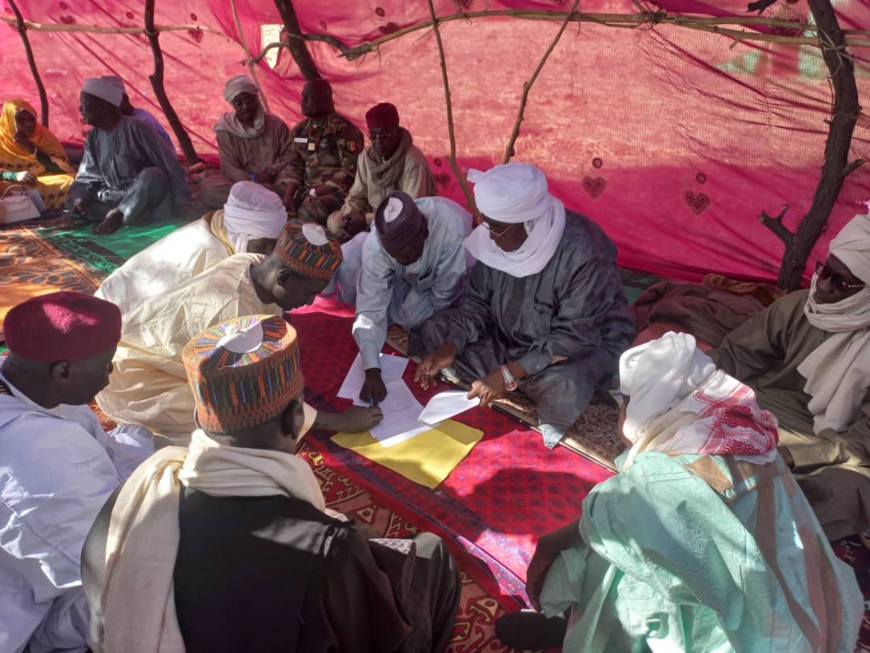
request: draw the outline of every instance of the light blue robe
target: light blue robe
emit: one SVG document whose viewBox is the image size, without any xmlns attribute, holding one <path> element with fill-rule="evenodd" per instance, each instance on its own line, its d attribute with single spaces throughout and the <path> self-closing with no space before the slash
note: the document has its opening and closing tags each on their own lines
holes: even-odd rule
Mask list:
<svg viewBox="0 0 870 653">
<path fill-rule="evenodd" d="M 781 458 L 762 466 L 734 462 L 733 457 L 688 455 L 671 457 L 659 452 L 640 453 L 629 469 L 595 487 L 584 502 L 580 530 L 586 545 L 564 551 L 548 572 L 541 600 L 548 616 L 572 610 L 563 651 L 589 653 L 628 651 L 720 653 L 766 653 L 853 652 L 863 614 L 863 600 L 852 569 L 835 557 L 812 510 Z M 625 454 L 616 461 L 622 470 Z"/>
</svg>

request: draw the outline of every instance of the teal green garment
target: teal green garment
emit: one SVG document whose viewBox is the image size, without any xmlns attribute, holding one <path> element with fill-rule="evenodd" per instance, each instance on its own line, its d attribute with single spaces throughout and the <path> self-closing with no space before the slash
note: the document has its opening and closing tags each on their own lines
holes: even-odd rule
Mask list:
<svg viewBox="0 0 870 653">
<path fill-rule="evenodd" d="M 562 552 L 548 573 L 541 599 L 548 616 L 571 611 L 564 653 L 660 652 L 677 653 L 756 653 L 853 652 L 863 614 L 863 599 L 851 568 L 836 558 L 811 508 L 779 456 L 767 466 L 742 464 L 742 474 L 731 457 L 686 455 L 677 457 L 651 451 L 639 454 L 631 467 L 595 487 L 584 502 L 580 529 L 585 545 Z M 702 459 L 706 466 L 708 482 L 686 467 Z M 625 453 L 616 462 L 621 470 L 626 460 Z"/>
</svg>

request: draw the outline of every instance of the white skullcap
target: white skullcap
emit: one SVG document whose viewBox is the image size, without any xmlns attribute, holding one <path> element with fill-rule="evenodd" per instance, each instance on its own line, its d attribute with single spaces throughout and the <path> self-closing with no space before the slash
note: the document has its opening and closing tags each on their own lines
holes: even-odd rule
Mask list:
<svg viewBox="0 0 870 653">
<path fill-rule="evenodd" d="M 86 78 L 83 83 L 82 92 L 99 98 L 111 104 L 116 107 L 119 107 L 122 101 L 123 92 L 115 82 L 106 80 L 105 78 Z"/>
<path fill-rule="evenodd" d="M 498 222 L 513 224 L 536 220 L 550 214 L 552 202 L 556 200 L 550 195 L 546 176 L 535 166 L 523 163 L 510 163 L 496 166 L 485 172 L 472 169 L 468 171 L 468 180 L 475 184 L 474 189 L 475 201 L 479 210 L 487 217 Z"/>
<path fill-rule="evenodd" d="M 389 197 L 383 209 L 383 218 L 386 223 L 390 223 L 400 216 L 401 216 L 405 207 L 404 203 L 399 197 Z"/>
<path fill-rule="evenodd" d="M 239 95 L 243 93 L 248 93 L 259 97 L 260 92 L 259 89 L 249 76 L 244 74 L 231 77 L 226 84 L 223 96 L 228 103 L 232 104 L 233 100 Z"/>
<path fill-rule="evenodd" d="M 855 215 L 831 242 L 829 248 L 829 253 L 834 255 L 846 265 L 853 274 L 867 284 L 870 284 L 870 215 Z"/>
<path fill-rule="evenodd" d="M 324 229 L 321 225 L 314 223 L 307 222 L 302 225 L 302 232 L 308 242 L 313 245 L 320 247 L 328 244 L 329 240 Z"/>
<path fill-rule="evenodd" d="M 229 239 L 238 254 L 246 251 L 248 240 L 264 238 L 277 239 L 280 235 L 287 220 L 286 210 L 280 197 L 274 192 L 254 182 L 244 181 L 233 184 L 229 197 L 224 207 L 224 224 Z"/>
<path fill-rule="evenodd" d="M 258 321 L 245 328 L 240 328 L 235 324 L 229 326 L 226 330 L 225 334 L 216 343 L 215 348 L 222 348 L 236 354 L 243 354 L 255 351 L 262 346 L 264 339 L 264 332 L 262 323 Z"/>
<path fill-rule="evenodd" d="M 100 79 L 117 87 L 118 87 L 122 94 L 127 94 L 126 86 L 122 78 L 116 75 L 104 75 L 98 79 Z"/>
<path fill-rule="evenodd" d="M 660 338 L 630 349 L 621 355 L 620 362 L 620 386 L 622 394 L 630 397 L 626 412 L 626 419 L 623 431 L 627 438 L 634 442 L 639 431 L 656 417 L 667 412 L 688 396 L 716 370 L 712 359 L 696 347 L 695 338 L 688 334 L 669 332 Z"/>
</svg>

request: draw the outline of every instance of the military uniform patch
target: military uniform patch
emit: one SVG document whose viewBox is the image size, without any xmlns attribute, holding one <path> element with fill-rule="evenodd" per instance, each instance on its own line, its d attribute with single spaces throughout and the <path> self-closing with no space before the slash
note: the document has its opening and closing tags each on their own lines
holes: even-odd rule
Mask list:
<svg viewBox="0 0 870 653">
<path fill-rule="evenodd" d="M 354 153 L 357 151 L 357 144 L 354 140 L 351 140 L 347 141 L 347 148 L 349 152 Z"/>
</svg>

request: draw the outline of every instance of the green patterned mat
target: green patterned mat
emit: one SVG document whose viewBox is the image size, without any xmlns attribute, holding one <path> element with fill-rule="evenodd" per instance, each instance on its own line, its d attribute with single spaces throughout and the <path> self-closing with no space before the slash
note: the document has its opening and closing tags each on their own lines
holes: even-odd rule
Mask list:
<svg viewBox="0 0 870 653">
<path fill-rule="evenodd" d="M 107 236 L 99 236 L 94 233 L 92 223 L 74 227 L 48 226 L 34 230 L 38 235 L 65 255 L 106 275 L 113 271 L 132 256 L 183 225 L 182 220 L 136 227 L 123 227 L 114 234 Z"/>
</svg>

